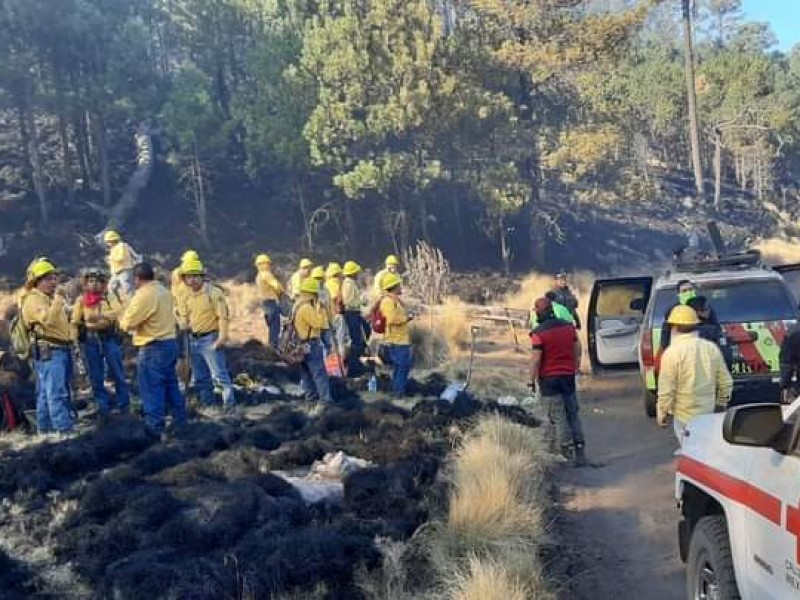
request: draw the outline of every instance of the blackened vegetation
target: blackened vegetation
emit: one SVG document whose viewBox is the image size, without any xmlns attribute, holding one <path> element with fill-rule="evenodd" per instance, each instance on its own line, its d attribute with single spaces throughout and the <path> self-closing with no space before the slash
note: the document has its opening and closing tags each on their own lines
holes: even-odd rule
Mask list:
<svg viewBox="0 0 800 600">
<path fill-rule="evenodd" d="M 442 485 L 435 485 L 442 462 L 451 447 L 454 426 L 465 427 L 476 414 L 497 409 L 515 420 L 535 427 L 538 423 L 519 409 L 503 408 L 464 397 L 454 404 L 431 400 L 421 401 L 411 412 L 385 402 L 365 404 L 355 397 L 312 418 L 289 403 L 280 404 L 264 420 L 237 422 L 194 421 L 167 443 L 153 443 L 137 420 L 119 419 L 100 431 L 71 440 L 5 454 L 0 461 L 0 534 L 11 555 L 27 562 L 22 564 L 0 552 L 0 586 L 6 594 L 64 593 L 44 571 L 68 564 L 78 580 L 71 582 L 99 598 L 269 598 L 287 590 L 310 592 L 322 584 L 329 598 L 360 598 L 353 576 L 357 568 L 375 569 L 381 562 L 375 538 L 408 539 L 443 499 Z M 342 505 L 306 505 L 294 487 L 270 471 L 303 467 L 337 449 L 380 465 L 349 475 L 345 480 Z M 41 547 L 50 549 L 50 558 L 42 560 Z"/>
</svg>

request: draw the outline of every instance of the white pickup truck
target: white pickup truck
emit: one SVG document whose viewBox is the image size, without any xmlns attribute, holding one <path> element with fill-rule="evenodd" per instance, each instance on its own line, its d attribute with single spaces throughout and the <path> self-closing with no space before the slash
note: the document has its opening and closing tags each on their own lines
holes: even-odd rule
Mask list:
<svg viewBox="0 0 800 600">
<path fill-rule="evenodd" d="M 682 514 L 679 526 L 679 544 L 681 559 L 687 564 L 687 597 L 693 600 L 710 599 L 719 600 L 746 599 L 761 600 L 800 599 L 800 398 L 790 406 L 763 404 L 738 406 L 726 412 L 698 417 L 690 422 L 677 460 L 676 495 Z"/>
</svg>

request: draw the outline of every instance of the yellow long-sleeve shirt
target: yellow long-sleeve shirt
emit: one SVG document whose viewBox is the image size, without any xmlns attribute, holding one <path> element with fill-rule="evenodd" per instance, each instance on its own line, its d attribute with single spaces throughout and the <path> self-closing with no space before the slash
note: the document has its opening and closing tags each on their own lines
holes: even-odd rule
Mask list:
<svg viewBox="0 0 800 600">
<path fill-rule="evenodd" d="M 189 288 L 189 292 L 181 298 L 177 308 L 178 321 L 181 328 L 188 329 L 195 335 L 203 335 L 218 331 L 221 338 L 227 339 L 230 319 L 228 304 L 222 289 L 210 283 L 205 283 L 201 289 L 195 292 Z"/>
<path fill-rule="evenodd" d="M 47 341 L 58 344 L 70 344 L 73 338 L 73 329 L 69 321 L 64 298 L 59 295 L 51 297 L 37 289 L 34 289 L 20 297 L 20 306 L 22 322 L 34 331 L 36 336 Z"/>
<path fill-rule="evenodd" d="M 731 397 L 733 382 L 721 352 L 715 344 L 700 338 L 694 333 L 673 335 L 671 343 L 662 356 L 658 384 L 658 399 L 657 408 L 659 416 L 671 414 L 682 424 L 686 424 L 696 415 L 713 413 L 716 405 L 725 405 Z"/>
<path fill-rule="evenodd" d="M 119 242 L 110 248 L 107 258 L 107 262 L 111 273 L 116 274 L 122 271 L 132 269 L 134 265 L 134 261 L 132 249 L 129 245 L 123 242 Z"/>
<path fill-rule="evenodd" d="M 381 296 L 384 292 L 382 285 L 382 280 L 389 272 L 388 268 L 384 268 L 376 273 L 373 280 L 372 291 L 373 297 L 377 299 Z"/>
<path fill-rule="evenodd" d="M 90 308 L 85 306 L 83 296 L 79 297 L 74 304 L 71 319 L 72 325 L 76 328 L 82 325 L 89 331 L 103 331 L 107 330 L 117 322 L 123 309 L 121 301 L 112 293 L 107 293 L 98 304 Z"/>
<path fill-rule="evenodd" d="M 354 278 L 347 277 L 342 281 L 341 288 L 342 300 L 345 310 L 352 311 L 360 311 L 362 306 L 362 295 Z"/>
<path fill-rule="evenodd" d="M 291 299 L 295 299 L 299 296 L 300 292 L 300 285 L 304 277 L 303 276 L 300 271 L 296 271 L 291 277 L 288 283 L 287 288 L 287 292 Z"/>
<path fill-rule="evenodd" d="M 176 319 L 173 298 L 167 289 L 161 284 L 157 282 L 150 282 L 140 287 L 133 296 L 125 309 L 120 321 L 120 329 L 133 333 L 133 345 L 142 346 L 155 341 L 174 339 L 176 335 Z"/>
<path fill-rule="evenodd" d="M 410 331 L 409 327 L 410 319 L 407 311 L 404 305 L 398 300 L 388 295 L 381 299 L 379 307 L 380 311 L 384 316 L 386 320 L 386 330 L 383 339 L 384 343 L 393 344 L 406 345 L 410 344 Z"/>
<path fill-rule="evenodd" d="M 284 288 L 272 271 L 266 270 L 260 270 L 257 275 L 255 282 L 262 301 L 275 301 L 279 300 L 280 296 L 284 294 Z"/>
<path fill-rule="evenodd" d="M 191 291 L 184 281 L 181 271 L 181 267 L 179 266 L 172 271 L 171 276 L 171 282 L 170 291 L 174 299 L 175 305 L 178 306 L 182 301 Z"/>
<path fill-rule="evenodd" d="M 324 308 L 317 302 L 313 300 L 305 298 L 301 298 L 298 302 L 294 310 L 294 324 L 298 337 L 303 341 L 319 339 L 323 330 L 328 328 L 328 320 Z"/>
</svg>

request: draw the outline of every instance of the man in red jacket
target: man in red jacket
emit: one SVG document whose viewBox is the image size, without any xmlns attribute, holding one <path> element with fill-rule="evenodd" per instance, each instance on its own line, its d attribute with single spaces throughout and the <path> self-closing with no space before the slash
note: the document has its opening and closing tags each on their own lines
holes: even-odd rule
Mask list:
<svg viewBox="0 0 800 600">
<path fill-rule="evenodd" d="M 531 332 L 532 350 L 531 373 L 531 385 L 537 389 L 547 409 L 551 422 L 554 426 L 557 446 L 565 456 L 569 457 L 574 444 L 575 466 L 584 466 L 588 464 L 585 453 L 585 441 L 580 420 L 575 377 L 580 365 L 580 345 L 576 329 L 573 324 L 556 318 L 551 301 L 547 298 L 540 298 L 535 303 L 534 308 L 537 314 L 539 325 Z"/>
</svg>

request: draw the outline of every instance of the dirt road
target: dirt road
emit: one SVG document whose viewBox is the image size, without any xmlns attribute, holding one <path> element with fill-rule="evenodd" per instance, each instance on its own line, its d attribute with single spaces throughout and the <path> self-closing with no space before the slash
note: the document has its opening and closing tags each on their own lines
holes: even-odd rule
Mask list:
<svg viewBox="0 0 800 600">
<path fill-rule="evenodd" d="M 683 566 L 677 555 L 676 531 L 678 514 L 673 497 L 673 453 L 677 445 L 670 429 L 661 431 L 652 419 L 645 418 L 639 394 L 639 382 L 635 374 L 616 374 L 599 378 L 585 378 L 580 382 L 583 424 L 586 432 L 588 454 L 598 468 L 578 469 L 566 468 L 560 473 L 561 497 L 564 504 L 560 532 L 572 557 L 566 598 L 593 599 L 640 598 L 650 600 L 676 600 L 685 598 Z"/>
</svg>

